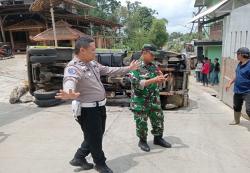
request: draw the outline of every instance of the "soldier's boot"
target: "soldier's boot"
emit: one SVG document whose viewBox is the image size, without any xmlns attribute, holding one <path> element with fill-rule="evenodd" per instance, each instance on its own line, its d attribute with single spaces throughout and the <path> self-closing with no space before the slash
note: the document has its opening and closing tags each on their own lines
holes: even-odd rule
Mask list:
<svg viewBox="0 0 250 173">
<path fill-rule="evenodd" d="M 155 136 L 154 139 L 154 144 L 157 145 L 167 148 L 171 148 L 172 146 L 172 145 L 163 139 L 162 136 Z"/>
<path fill-rule="evenodd" d="M 77 158 L 73 158 L 69 163 L 73 166 L 77 166 L 82 167 L 83 170 L 88 170 L 93 169 L 94 165 L 92 163 L 88 163 L 86 159 L 84 157 L 83 159 L 81 158 L 82 159 Z"/>
<path fill-rule="evenodd" d="M 234 110 L 234 120 L 228 125 L 238 125 L 240 122 L 241 112 L 235 112 Z"/>
<path fill-rule="evenodd" d="M 149 152 L 150 150 L 150 149 L 149 145 L 148 145 L 146 140 L 144 139 L 140 139 L 139 143 L 138 144 L 138 145 L 141 149 L 142 150 L 146 152 Z"/>
</svg>

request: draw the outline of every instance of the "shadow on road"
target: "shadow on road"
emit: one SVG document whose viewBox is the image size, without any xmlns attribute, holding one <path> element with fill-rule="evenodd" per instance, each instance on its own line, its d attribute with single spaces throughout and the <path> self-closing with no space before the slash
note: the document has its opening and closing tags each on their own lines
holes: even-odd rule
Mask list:
<svg viewBox="0 0 250 173">
<path fill-rule="evenodd" d="M 132 153 L 127 155 L 121 156 L 112 160 L 107 161 L 107 163 L 110 167 L 114 169 L 114 172 L 121 173 L 127 172 L 129 170 L 137 165 L 138 165 L 138 161 L 135 161 L 135 158 L 146 156 L 153 155 L 155 155 L 163 152 L 166 149 L 163 149 L 159 151 L 153 151 L 154 149 L 150 151 L 152 152 L 134 153 Z"/>
<path fill-rule="evenodd" d="M 42 109 L 35 107 L 30 107 L 29 105 L 21 104 L 17 104 L 1 103 L 0 101 L 0 127 L 5 125 L 16 121 L 20 119 L 31 115 L 38 112 L 42 111 Z"/>
<path fill-rule="evenodd" d="M 199 109 L 198 104 L 199 103 L 195 100 L 191 99 L 189 99 L 189 105 L 187 107 L 183 107 L 171 109 L 165 110 L 163 111 L 177 111 L 182 110 L 180 111 L 190 112 L 195 109 Z"/>
<path fill-rule="evenodd" d="M 250 132 L 250 121 L 240 121 L 242 122 L 238 125 L 244 127 Z"/>
<path fill-rule="evenodd" d="M 4 142 L 10 135 L 11 134 L 5 134 L 4 132 L 0 132 L 0 143 Z"/>
<path fill-rule="evenodd" d="M 119 173 L 123 173 L 128 171 L 139 164 L 135 159 L 141 157 L 153 155 L 156 155 L 163 152 L 167 150 L 171 150 L 181 148 L 188 148 L 189 146 L 183 143 L 181 139 L 177 137 L 173 136 L 167 136 L 169 137 L 165 137 L 164 139 L 172 144 L 173 148 L 168 149 L 160 147 L 160 146 L 153 145 L 153 141 L 150 141 L 148 142 L 151 148 L 151 152 L 144 152 L 132 153 L 122 156 L 116 158 L 111 160 L 108 160 L 107 163 L 114 171 L 115 172 Z M 79 172 L 84 170 L 80 168 L 79 168 L 78 168 L 73 171 L 75 172 Z"/>
<path fill-rule="evenodd" d="M 172 145 L 172 149 L 185 148 L 189 148 L 189 146 L 183 143 L 181 139 L 177 137 L 173 136 L 168 136 L 163 138 Z M 151 149 L 161 149 L 163 148 L 157 145 L 155 145 L 154 146 L 153 141 L 149 141 L 149 145 L 151 146 Z"/>
</svg>

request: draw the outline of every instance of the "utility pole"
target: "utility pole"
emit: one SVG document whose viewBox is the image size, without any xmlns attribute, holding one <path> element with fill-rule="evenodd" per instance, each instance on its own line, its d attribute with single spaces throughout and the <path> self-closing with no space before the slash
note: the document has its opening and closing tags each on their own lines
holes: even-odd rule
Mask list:
<svg viewBox="0 0 250 173">
<path fill-rule="evenodd" d="M 56 33 L 55 23 L 54 12 L 52 1 L 50 0 L 50 9 L 52 21 L 53 33 L 54 35 L 55 47 L 58 47 L 58 45 Z"/>
</svg>

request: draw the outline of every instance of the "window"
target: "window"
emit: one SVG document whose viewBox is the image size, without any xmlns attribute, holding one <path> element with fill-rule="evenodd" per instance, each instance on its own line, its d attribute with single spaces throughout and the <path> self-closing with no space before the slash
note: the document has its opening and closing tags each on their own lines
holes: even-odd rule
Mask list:
<svg viewBox="0 0 250 173">
<path fill-rule="evenodd" d="M 245 43 L 245 47 L 249 46 L 248 45 L 248 31 L 246 31 L 246 36 Z"/>
<path fill-rule="evenodd" d="M 240 31 L 240 47 L 244 46 L 243 45 L 242 38 L 242 31 Z"/>
<path fill-rule="evenodd" d="M 234 48 L 234 52 L 238 51 L 237 50 L 237 34 L 238 34 L 236 30 L 235 35 L 235 39 Z"/>
<path fill-rule="evenodd" d="M 233 33 L 231 31 L 230 44 L 230 51 L 228 51 L 232 53 L 233 51 L 233 44 L 232 46 L 233 42 Z M 230 56 L 232 57 L 234 56 L 231 56 L 232 54 Z"/>
</svg>

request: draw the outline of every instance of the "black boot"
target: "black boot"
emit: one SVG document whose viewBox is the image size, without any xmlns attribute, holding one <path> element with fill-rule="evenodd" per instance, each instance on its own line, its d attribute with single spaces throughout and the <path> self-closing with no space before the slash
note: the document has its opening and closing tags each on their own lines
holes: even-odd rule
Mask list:
<svg viewBox="0 0 250 173">
<path fill-rule="evenodd" d="M 155 136 L 154 139 L 154 144 L 157 145 L 167 148 L 171 148 L 172 147 L 170 143 L 166 142 L 162 137 L 163 136 Z"/>
<path fill-rule="evenodd" d="M 69 162 L 72 166 L 78 166 L 82 167 L 83 170 L 88 170 L 93 169 L 94 165 L 90 163 L 88 163 L 84 157 L 84 159 L 80 159 L 74 158 Z"/>
<path fill-rule="evenodd" d="M 150 147 L 148 145 L 146 140 L 142 139 L 141 138 L 138 144 L 138 145 L 141 149 L 142 150 L 146 152 L 149 152 L 150 151 Z"/>
<path fill-rule="evenodd" d="M 96 165 L 95 168 L 99 173 L 113 173 L 113 171 L 105 164 L 107 163 L 100 165 Z"/>
</svg>

